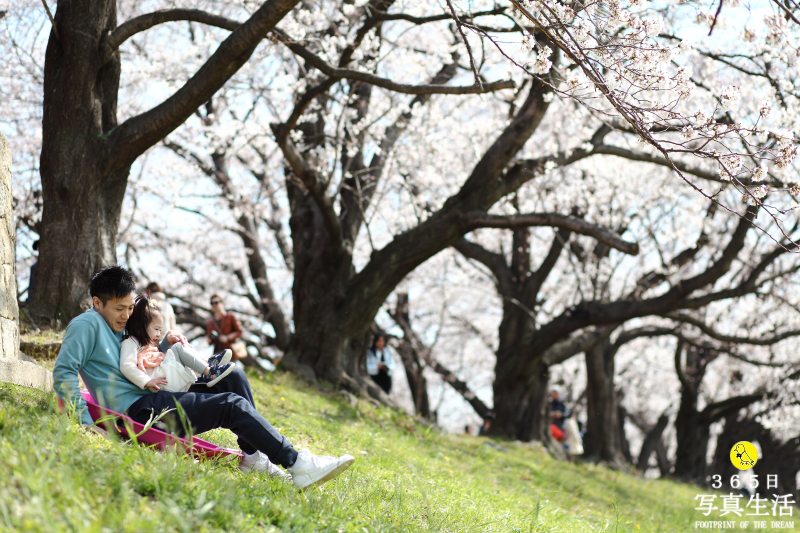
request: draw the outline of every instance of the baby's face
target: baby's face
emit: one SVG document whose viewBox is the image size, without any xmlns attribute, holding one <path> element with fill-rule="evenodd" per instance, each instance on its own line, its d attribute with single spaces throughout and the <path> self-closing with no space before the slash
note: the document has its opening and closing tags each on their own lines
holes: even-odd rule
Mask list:
<svg viewBox="0 0 800 533">
<path fill-rule="evenodd" d="M 163 317 L 159 314 L 154 314 L 152 319 L 146 329 L 147 333 L 151 340 L 157 342 L 160 340 L 163 323 Z"/>
</svg>

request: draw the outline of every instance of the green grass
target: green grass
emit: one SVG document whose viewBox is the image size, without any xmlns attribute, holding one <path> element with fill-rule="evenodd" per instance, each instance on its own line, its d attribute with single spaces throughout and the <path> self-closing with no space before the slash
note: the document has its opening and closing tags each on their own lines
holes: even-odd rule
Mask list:
<svg viewBox="0 0 800 533">
<path fill-rule="evenodd" d="M 240 473 L 230 461 L 195 462 L 190 458 L 104 438 L 87 432 L 67 418 L 56 413 L 54 395 L 0 383 L 0 531 L 82 532 L 145 531 L 203 532 L 208 531 L 259 532 L 279 531 L 370 532 L 406 531 L 511 532 L 695 532 L 694 521 L 704 518 L 694 508 L 697 488 L 668 481 L 645 480 L 597 466 L 555 461 L 534 446 L 477 437 L 447 435 L 414 422 L 412 418 L 361 400 L 353 407 L 339 394 L 314 389 L 289 374 L 279 373 L 260 378 L 251 376 L 259 410 L 299 448 L 306 447 L 317 453 L 355 455 L 356 464 L 338 479 L 318 489 L 300 492 L 278 480 Z M 219 429 L 203 436 L 221 445 L 236 446 L 232 433 Z"/>
</svg>

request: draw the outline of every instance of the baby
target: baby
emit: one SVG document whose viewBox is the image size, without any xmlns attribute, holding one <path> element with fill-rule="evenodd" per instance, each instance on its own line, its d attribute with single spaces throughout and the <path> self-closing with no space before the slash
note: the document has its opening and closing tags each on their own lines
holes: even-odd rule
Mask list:
<svg viewBox="0 0 800 533">
<path fill-rule="evenodd" d="M 127 337 L 122 341 L 120 349 L 120 370 L 127 379 L 142 389 L 146 388 L 154 392 L 162 389 L 173 392 L 186 392 L 194 383 L 204 383 L 209 387 L 214 386 L 231 372 L 235 366 L 230 362 L 232 354 L 231 350 L 225 350 L 211 357 L 206 363 L 198 352 L 188 344 L 176 343 L 165 354 L 159 351 L 158 345 L 163 325 L 163 316 L 157 304 L 146 296 L 141 295 L 136 298 L 133 311 L 126 325 Z"/>
</svg>

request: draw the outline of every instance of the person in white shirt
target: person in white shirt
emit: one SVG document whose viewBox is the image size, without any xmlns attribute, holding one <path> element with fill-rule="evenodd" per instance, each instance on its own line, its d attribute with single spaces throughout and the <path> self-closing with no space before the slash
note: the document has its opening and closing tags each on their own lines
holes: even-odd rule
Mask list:
<svg viewBox="0 0 800 533">
<path fill-rule="evenodd" d="M 382 332 L 378 332 L 374 336 L 372 345 L 367 353 L 366 365 L 368 373 L 376 384 L 379 386 L 389 395 L 392 385 L 392 374 L 395 368 L 395 361 L 388 349 L 386 345 L 386 334 Z"/>
</svg>

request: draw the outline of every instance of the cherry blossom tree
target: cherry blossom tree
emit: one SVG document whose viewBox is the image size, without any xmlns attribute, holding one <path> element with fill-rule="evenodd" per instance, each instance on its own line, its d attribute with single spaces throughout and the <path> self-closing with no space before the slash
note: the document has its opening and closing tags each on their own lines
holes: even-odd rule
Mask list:
<svg viewBox="0 0 800 533">
<path fill-rule="evenodd" d="M 66 4 L 57 8 L 46 54 L 26 35 L 51 24 L 44 13 L 18 19 L 9 48 L 18 82 L 8 85 L 13 100 L 31 111 L 29 121 L 4 110 L 3 120 L 31 138 L 21 157 L 30 163 L 20 223 L 42 238 L 41 264 L 51 265 L 34 307 L 75 314 L 89 271 L 119 254 L 149 277 L 159 263 L 177 288 L 172 293 L 200 311 L 209 292 L 229 291 L 266 345 L 284 354 L 287 367 L 380 396 L 361 368 L 368 334 L 390 295 L 429 261 L 453 247 L 493 276 L 504 312 L 497 333 L 494 407 L 498 434 L 548 440 L 544 404 L 550 368 L 582 352 L 591 368 L 593 412 L 609 415 L 596 420 L 602 446 L 618 435 L 613 360 L 639 341 L 622 342 L 635 328 L 688 322 L 665 316 L 680 311 L 695 320 L 721 302 L 791 300 L 794 270 L 794 124 L 796 120 L 794 23 L 780 4 L 755 7 L 743 49 L 728 45 L 741 29 L 724 23 L 729 10 L 699 4 L 589 3 L 451 3 L 439 5 L 386 1 L 302 4 L 278 2 L 231 4 L 210 1 L 185 10 L 156 2 L 140 5 L 106 2 L 85 15 Z M 93 40 L 70 48 L 86 15 Z M 35 174 L 42 174 L 44 213 L 38 219 Z M 71 77 L 82 80 L 74 94 L 51 89 Z M 617 169 L 602 180 L 580 180 L 600 168 Z M 145 205 L 155 197 L 164 211 L 161 221 Z M 598 457 L 617 458 L 620 446 L 612 446 Z M 695 36 L 715 24 L 712 37 L 703 41 Z M 620 196 L 613 215 L 602 210 Z M 38 86 L 45 104 L 36 112 Z M 116 8 L 128 22 L 116 26 Z M 790 308 L 774 304 L 776 317 Z M 44 130 L 31 125 L 42 116 Z"/>
</svg>

